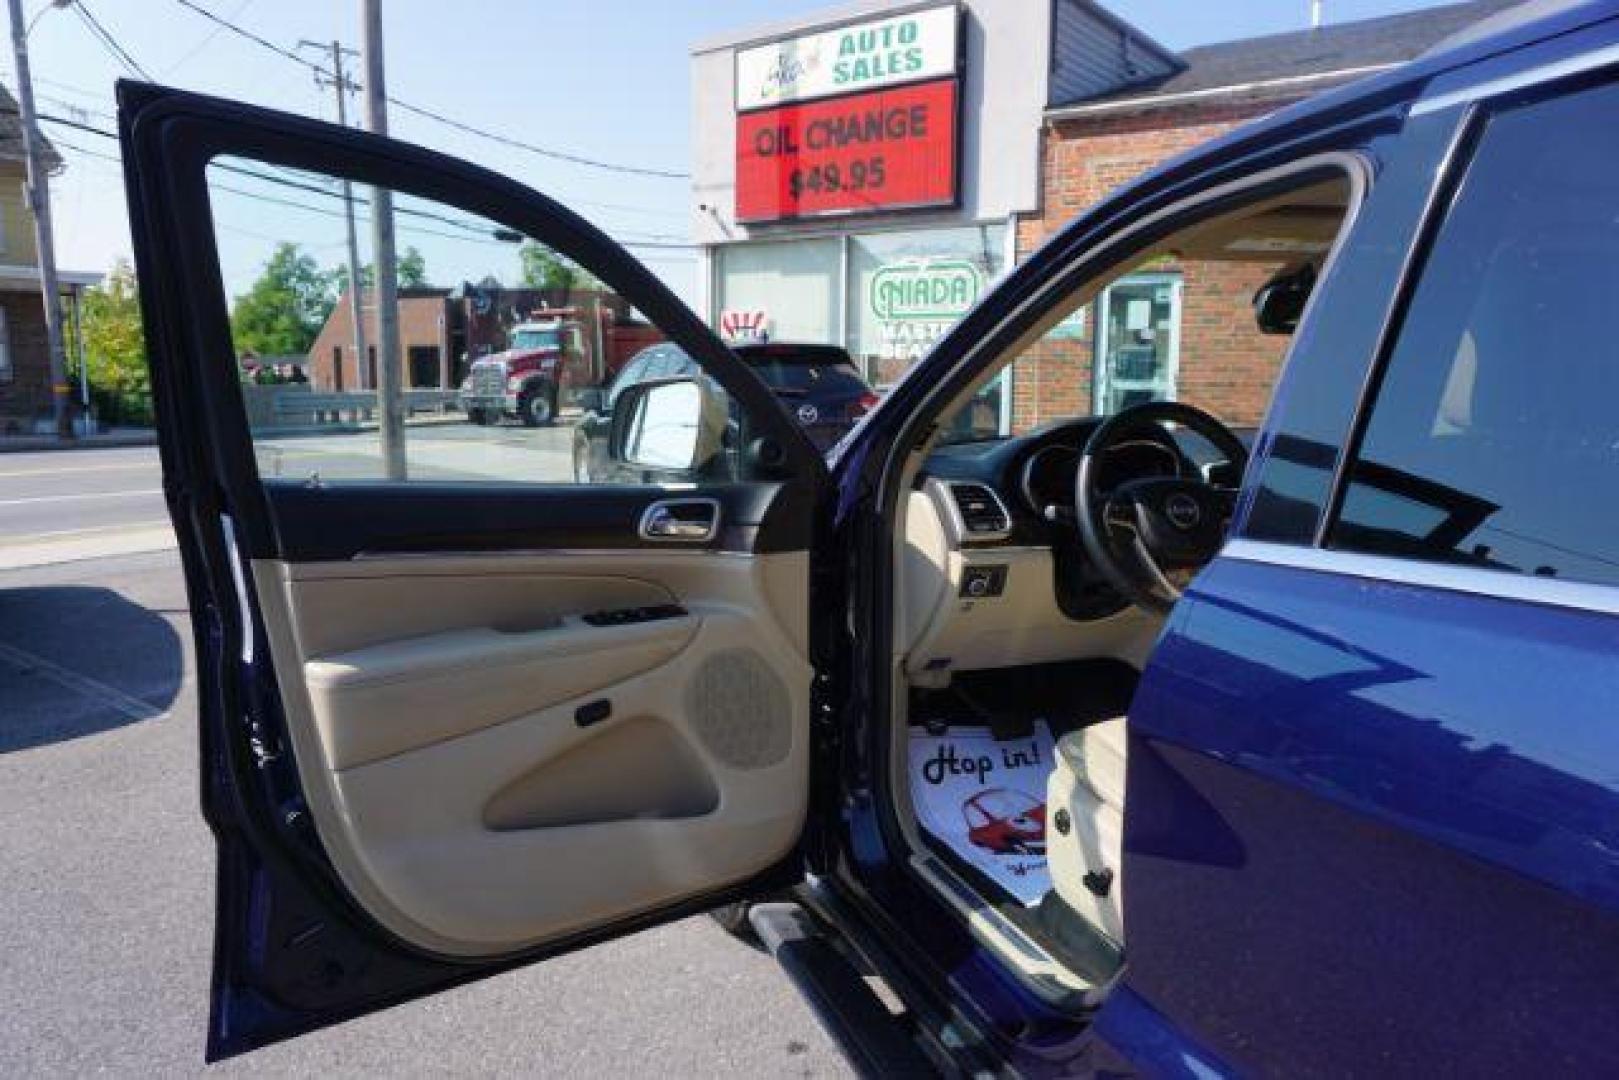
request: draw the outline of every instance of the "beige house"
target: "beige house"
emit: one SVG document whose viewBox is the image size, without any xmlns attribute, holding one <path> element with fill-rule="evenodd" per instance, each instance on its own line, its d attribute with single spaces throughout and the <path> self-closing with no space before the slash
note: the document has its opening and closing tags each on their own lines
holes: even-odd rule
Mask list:
<svg viewBox="0 0 1619 1080">
<path fill-rule="evenodd" d="M 52 406 L 44 307 L 41 301 L 34 220 L 25 196 L 26 170 L 17 102 L 5 88 L 0 86 L 0 434 L 28 433 L 50 418 Z M 64 306 L 64 326 L 70 324 L 82 290 L 100 281 L 102 274 L 57 270 Z M 44 154 L 52 176 L 63 169 L 62 159 L 47 141 Z M 69 372 L 78 370 L 75 358 L 69 357 Z"/>
</svg>

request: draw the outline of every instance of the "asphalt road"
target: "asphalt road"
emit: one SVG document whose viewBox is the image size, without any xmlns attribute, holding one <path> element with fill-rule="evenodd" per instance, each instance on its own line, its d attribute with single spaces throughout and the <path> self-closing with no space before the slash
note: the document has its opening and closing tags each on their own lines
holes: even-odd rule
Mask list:
<svg viewBox="0 0 1619 1080">
<path fill-rule="evenodd" d="M 163 518 L 155 451 L 143 449 L 0 455 L 0 839 L 0 1075 L 163 1075 L 201 1073 L 211 948 L 213 851 L 199 814 L 190 630 L 174 551 L 116 554 L 118 541 Z M 367 1075 L 768 1076 L 845 1075 L 846 1066 L 771 960 L 733 941 L 705 919 L 693 919 L 507 974 L 292 1041 L 207 1070 L 222 1073 Z M 76 560 L 7 567 L 6 551 L 76 555 Z M 67 547 L 40 534 L 75 534 Z"/>
<path fill-rule="evenodd" d="M 128 528 L 167 523 L 156 448 L 148 447 L 0 454 L 0 544 L 28 540 L 90 536 Z"/>
</svg>

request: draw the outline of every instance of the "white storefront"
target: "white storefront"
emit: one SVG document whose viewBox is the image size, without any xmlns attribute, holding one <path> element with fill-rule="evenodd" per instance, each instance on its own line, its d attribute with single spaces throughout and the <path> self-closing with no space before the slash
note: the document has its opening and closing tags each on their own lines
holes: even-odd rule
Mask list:
<svg viewBox="0 0 1619 1080">
<path fill-rule="evenodd" d="M 931 346 L 1013 262 L 1016 215 L 1038 212 L 1040 141 L 1052 0 L 859 4 L 812 19 L 755 28 L 694 47 L 694 234 L 700 246 L 699 303 L 714 325 L 734 337 L 843 344 L 876 384 L 890 383 Z M 1009 417 L 1009 394 L 996 387 L 985 407 Z"/>
</svg>

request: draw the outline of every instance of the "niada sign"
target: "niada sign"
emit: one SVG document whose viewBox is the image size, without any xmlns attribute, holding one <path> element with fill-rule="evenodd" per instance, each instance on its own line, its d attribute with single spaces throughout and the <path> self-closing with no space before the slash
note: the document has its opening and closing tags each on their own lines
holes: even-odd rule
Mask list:
<svg viewBox="0 0 1619 1080">
<path fill-rule="evenodd" d="M 976 266 L 964 260 L 951 259 L 897 263 L 880 267 L 874 274 L 870 284 L 870 304 L 873 312 L 879 320 L 921 320 L 960 317 L 977 301 L 982 284 L 982 275 Z"/>
<path fill-rule="evenodd" d="M 956 74 L 959 10 L 951 4 L 787 39 L 739 51 L 736 64 L 736 109 L 743 111 Z"/>
<path fill-rule="evenodd" d="M 873 274 L 868 287 L 868 305 L 875 322 L 878 356 L 885 361 L 913 362 L 923 356 L 973 306 L 982 291 L 984 275 L 977 265 L 965 259 L 910 260 L 881 266 Z"/>
</svg>

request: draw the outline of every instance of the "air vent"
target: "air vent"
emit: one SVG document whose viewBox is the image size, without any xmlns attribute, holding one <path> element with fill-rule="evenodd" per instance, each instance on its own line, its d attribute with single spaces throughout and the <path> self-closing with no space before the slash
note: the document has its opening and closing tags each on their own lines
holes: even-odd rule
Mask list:
<svg viewBox="0 0 1619 1080">
<path fill-rule="evenodd" d="M 966 540 L 991 540 L 1005 538 L 1010 532 L 1011 524 L 1007 510 L 993 490 L 983 483 L 952 483 L 947 486 L 962 526 L 962 538 Z"/>
</svg>

